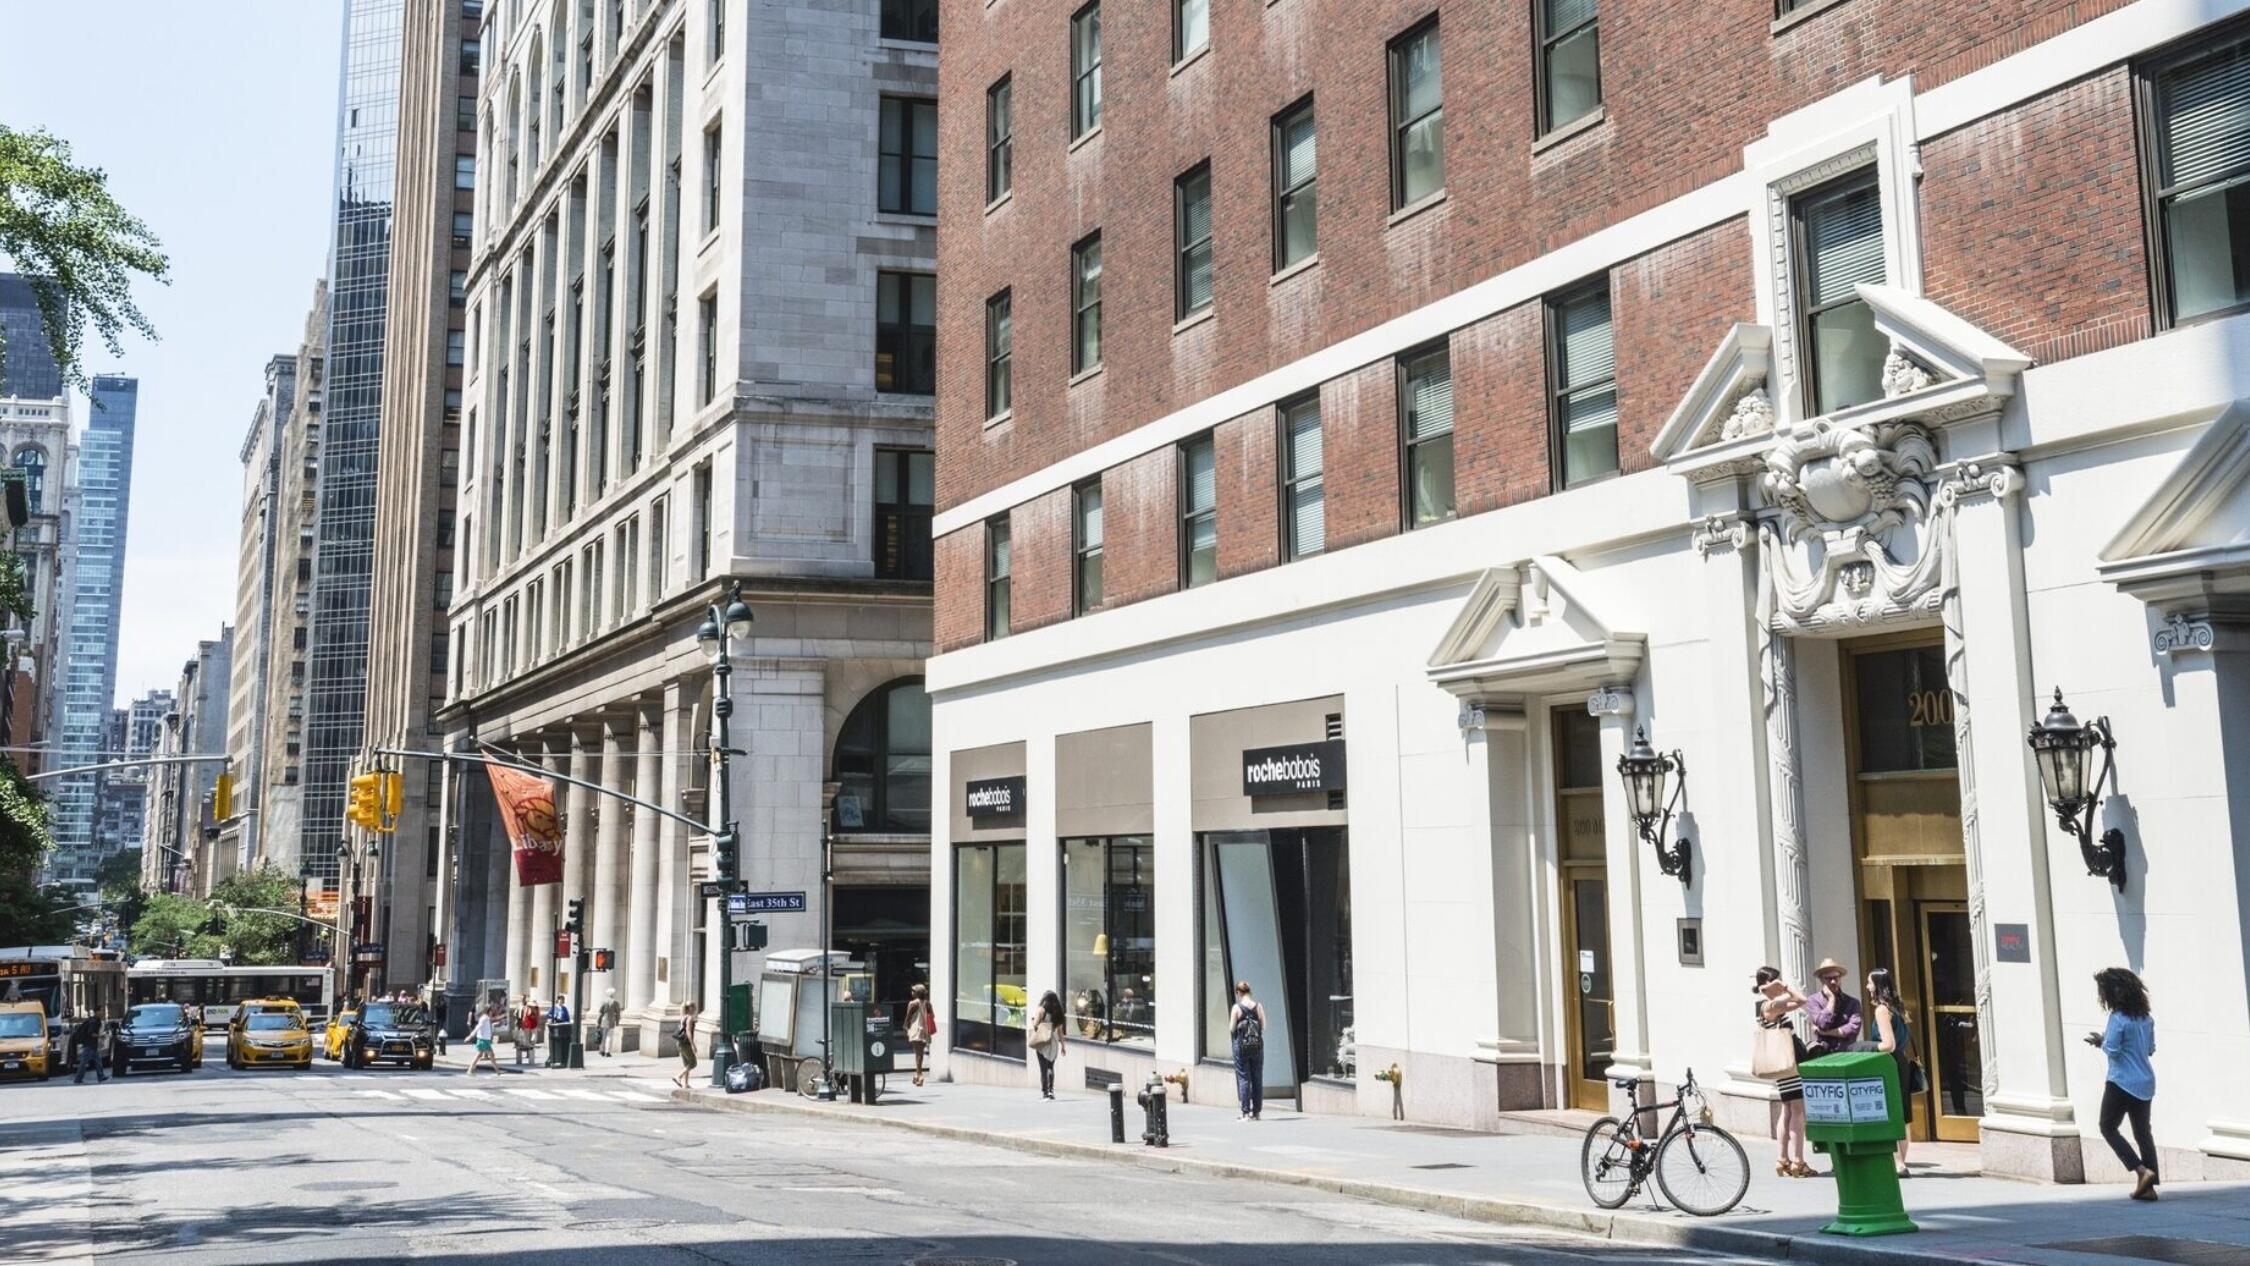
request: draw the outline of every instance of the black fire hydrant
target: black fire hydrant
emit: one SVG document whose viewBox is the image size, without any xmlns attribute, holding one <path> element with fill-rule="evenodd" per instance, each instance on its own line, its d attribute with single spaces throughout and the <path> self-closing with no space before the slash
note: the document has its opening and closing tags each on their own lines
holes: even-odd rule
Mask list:
<svg viewBox="0 0 2250 1266">
<path fill-rule="evenodd" d="M 1136 1097 L 1145 1114 L 1145 1126 L 1142 1138 L 1145 1145 L 1164 1148 L 1169 1146 L 1168 1121 L 1168 1100 L 1167 1087 L 1160 1074 L 1152 1072 L 1147 1082 Z"/>
</svg>

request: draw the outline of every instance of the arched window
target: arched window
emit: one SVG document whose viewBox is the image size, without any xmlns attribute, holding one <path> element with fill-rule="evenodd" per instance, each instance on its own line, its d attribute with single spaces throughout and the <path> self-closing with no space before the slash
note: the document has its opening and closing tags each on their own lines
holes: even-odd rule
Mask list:
<svg viewBox="0 0 2250 1266">
<path fill-rule="evenodd" d="M 930 708 L 921 677 L 910 677 L 890 682 L 867 695 L 846 719 L 836 742 L 833 777 L 839 785 L 834 810 L 834 829 L 840 832 L 887 834 L 927 834 L 930 829 L 931 733 Z"/>
<path fill-rule="evenodd" d="M 26 497 L 30 512 L 35 514 L 43 512 L 43 495 L 44 473 L 47 462 L 47 455 L 43 449 L 35 446 L 25 446 L 14 455 L 12 465 L 22 472 L 26 487 Z"/>
</svg>

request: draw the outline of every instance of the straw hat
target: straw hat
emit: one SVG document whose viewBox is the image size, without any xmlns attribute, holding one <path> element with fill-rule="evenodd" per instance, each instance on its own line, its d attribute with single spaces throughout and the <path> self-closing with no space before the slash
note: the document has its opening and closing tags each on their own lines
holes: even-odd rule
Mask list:
<svg viewBox="0 0 2250 1266">
<path fill-rule="evenodd" d="M 1849 975 L 1844 966 L 1831 957 L 1823 959 L 1815 969 L 1813 974 L 1817 978 L 1824 978 L 1829 972 L 1834 972 L 1840 975 Z"/>
</svg>

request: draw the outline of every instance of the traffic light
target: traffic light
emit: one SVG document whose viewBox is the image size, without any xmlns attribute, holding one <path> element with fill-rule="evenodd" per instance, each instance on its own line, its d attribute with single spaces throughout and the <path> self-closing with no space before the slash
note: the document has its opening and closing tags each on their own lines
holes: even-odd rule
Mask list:
<svg viewBox="0 0 2250 1266">
<path fill-rule="evenodd" d="M 223 822 L 233 817 L 233 798 L 234 782 L 231 773 L 221 772 L 216 781 L 213 794 L 213 816 L 215 820 Z"/>
<path fill-rule="evenodd" d="M 584 898 L 570 898 L 567 903 L 566 928 L 574 937 L 584 932 Z"/>
<path fill-rule="evenodd" d="M 373 831 L 382 830 L 380 787 L 381 775 L 373 773 L 355 775 L 349 780 L 346 819 L 348 823 Z"/>
<path fill-rule="evenodd" d="M 714 854 L 714 877 L 722 881 L 731 881 L 737 877 L 737 839 L 734 831 L 720 831 L 713 836 Z"/>
<path fill-rule="evenodd" d="M 395 831 L 403 809 L 403 774 L 396 771 L 386 771 L 379 775 L 382 782 L 382 801 L 385 824 L 382 829 L 386 831 Z"/>
<path fill-rule="evenodd" d="M 611 949 L 594 949 L 592 953 L 592 971 L 605 972 L 614 970 L 615 951 Z"/>
</svg>

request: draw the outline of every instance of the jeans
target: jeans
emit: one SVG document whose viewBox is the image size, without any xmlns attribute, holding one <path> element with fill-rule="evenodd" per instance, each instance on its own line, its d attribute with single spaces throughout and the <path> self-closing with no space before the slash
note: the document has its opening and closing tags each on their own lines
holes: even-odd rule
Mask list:
<svg viewBox="0 0 2250 1266">
<path fill-rule="evenodd" d="M 1261 1115 L 1263 1098 L 1263 1044 L 1247 1047 L 1238 1040 L 1233 1043 L 1233 1056 L 1240 1112 L 1253 1118 Z"/>
<path fill-rule="evenodd" d="M 81 1084 L 89 1071 L 95 1072 L 98 1085 L 107 1081 L 107 1070 L 101 1059 L 99 1043 L 80 1043 L 75 1050 L 76 1066 L 74 1084 Z"/>
<path fill-rule="evenodd" d="M 2135 1172 L 2145 1167 L 2153 1172 L 2157 1170 L 2157 1156 L 2150 1125 L 2151 1101 L 2139 1098 L 2112 1082 L 2106 1082 L 2100 1112 L 2100 1131 L 2126 1169 Z M 2138 1148 L 2138 1153 L 2126 1141 L 2119 1126 L 2123 1119 L 2129 1119 Z"/>
<path fill-rule="evenodd" d="M 1040 1074 L 1041 1090 L 1044 1097 L 1053 1097 L 1055 1058 L 1041 1051 L 1037 1056 Z"/>
</svg>

